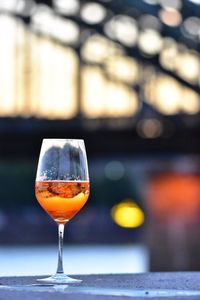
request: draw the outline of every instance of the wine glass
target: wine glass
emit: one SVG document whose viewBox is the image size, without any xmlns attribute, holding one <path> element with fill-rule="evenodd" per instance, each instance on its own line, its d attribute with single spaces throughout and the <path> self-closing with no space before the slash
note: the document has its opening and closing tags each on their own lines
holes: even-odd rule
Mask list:
<svg viewBox="0 0 200 300">
<path fill-rule="evenodd" d="M 89 178 L 86 152 L 84 142 L 83 140 L 71 139 L 43 139 L 39 159 L 36 177 L 35 188 L 35 194 L 38 201 L 42 207 L 58 225 L 58 262 L 56 274 L 49 277 L 37 280 L 48 283 L 56 283 L 61 284 L 78 282 L 82 281 L 70 277 L 65 274 L 63 268 L 63 240 L 65 224 L 79 211 L 87 201 L 89 194 Z"/>
</svg>

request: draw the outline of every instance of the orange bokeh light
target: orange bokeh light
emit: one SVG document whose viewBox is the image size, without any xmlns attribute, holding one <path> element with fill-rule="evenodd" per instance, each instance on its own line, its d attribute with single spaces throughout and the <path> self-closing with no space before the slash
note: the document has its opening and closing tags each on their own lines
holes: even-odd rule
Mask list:
<svg viewBox="0 0 200 300">
<path fill-rule="evenodd" d="M 186 222 L 195 221 L 199 219 L 200 205 L 200 176 L 195 174 L 184 174 L 172 172 L 168 172 L 166 173 L 157 175 L 152 177 L 150 180 L 147 191 L 147 198 L 148 208 L 152 216 L 157 219 L 164 221 L 176 220 L 180 220 Z"/>
</svg>

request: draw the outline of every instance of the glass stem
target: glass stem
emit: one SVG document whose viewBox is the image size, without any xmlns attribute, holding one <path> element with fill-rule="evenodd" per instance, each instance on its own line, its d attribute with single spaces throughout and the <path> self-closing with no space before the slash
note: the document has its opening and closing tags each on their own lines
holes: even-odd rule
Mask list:
<svg viewBox="0 0 200 300">
<path fill-rule="evenodd" d="M 63 243 L 64 233 L 64 229 L 65 225 L 63 224 L 58 224 L 58 261 L 57 270 L 56 274 L 64 274 L 63 265 Z"/>
</svg>

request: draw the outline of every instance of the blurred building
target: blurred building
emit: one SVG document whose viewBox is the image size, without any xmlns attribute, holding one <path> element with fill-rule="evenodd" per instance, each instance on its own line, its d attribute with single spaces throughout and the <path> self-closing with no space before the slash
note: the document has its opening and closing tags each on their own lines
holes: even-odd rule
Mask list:
<svg viewBox="0 0 200 300">
<path fill-rule="evenodd" d="M 32 146 L 33 137 L 35 145 L 44 136 L 55 135 L 64 136 L 69 135 L 78 136 L 82 135 L 88 139 L 88 149 L 92 154 L 104 151 L 124 151 L 134 152 L 159 150 L 164 151 L 172 150 L 199 152 L 198 136 L 200 107 L 199 98 L 200 64 L 199 60 L 200 40 L 199 26 L 200 4 L 198 0 L 150 0 L 140 1 L 128 0 L 124 1 L 116 0 L 88 1 L 70 0 L 66 1 L 58 0 L 40 1 L 26 0 L 2 0 L 0 4 L 0 67 L 0 117 L 1 139 L 3 146 L 0 150 L 2 154 L 8 154 L 10 146 L 8 142 L 11 138 L 20 139 L 21 146 L 14 148 L 19 154 L 23 152 L 23 147 L 28 147 L 27 155 L 36 148 Z M 94 137 L 102 142 L 93 144 Z M 185 144 L 185 136 L 192 142 Z"/>
<path fill-rule="evenodd" d="M 1 208 L 0 223 L 0 235 L 4 242 L 44 242 L 44 236 L 49 243 L 54 239 L 54 233 L 48 219 L 37 209 L 34 197 L 34 180 L 41 141 L 43 137 L 85 138 L 90 167 L 92 187 L 90 201 L 83 213 L 71 227 L 71 242 L 130 242 L 144 238 L 144 214 L 149 230 L 152 269 L 192 269 L 197 269 L 195 248 L 200 250 L 200 244 L 192 246 L 185 256 L 190 257 L 175 265 L 171 258 L 177 250 L 169 251 L 165 266 L 163 259 L 169 246 L 168 238 L 187 237 L 190 231 L 184 231 L 180 224 L 187 224 L 187 217 L 183 214 L 191 212 L 190 221 L 193 232 L 198 233 L 199 220 L 198 216 L 200 197 L 198 186 L 199 179 L 200 125 L 200 0 L 102 0 L 96 1 L 62 0 L 0 0 L 0 189 Z M 182 222 L 175 222 L 177 216 L 175 212 L 184 205 Z M 18 225 L 15 229 L 7 226 L 11 219 L 16 221 Z M 161 212 L 165 217 L 161 227 L 157 217 Z M 173 171 L 178 159 L 180 165 L 178 175 Z M 44 233 L 40 239 L 38 234 L 45 222 Z M 165 248 L 155 246 L 163 242 L 162 237 L 166 243 Z M 26 222 L 27 234 L 20 235 Z M 167 191 L 166 197 L 159 199 L 160 195 Z M 190 240 L 190 246 L 196 238 L 194 234 Z M 160 252 L 161 260 L 154 260 Z M 190 179 L 185 181 L 185 171 Z M 175 225 L 169 229 L 169 222 Z M 173 236 L 174 227 L 177 234 Z M 182 249 L 187 247 L 180 243 Z M 147 193 L 143 193 L 146 186 Z"/>
</svg>

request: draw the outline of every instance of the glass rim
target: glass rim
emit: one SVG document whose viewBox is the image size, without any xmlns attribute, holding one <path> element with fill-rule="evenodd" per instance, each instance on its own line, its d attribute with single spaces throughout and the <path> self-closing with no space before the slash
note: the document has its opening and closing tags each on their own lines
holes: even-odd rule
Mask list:
<svg viewBox="0 0 200 300">
<path fill-rule="evenodd" d="M 54 140 L 55 141 L 80 141 L 84 142 L 84 139 L 80 139 L 68 138 L 43 138 L 42 141 L 49 141 L 47 140 L 52 141 Z"/>
</svg>

